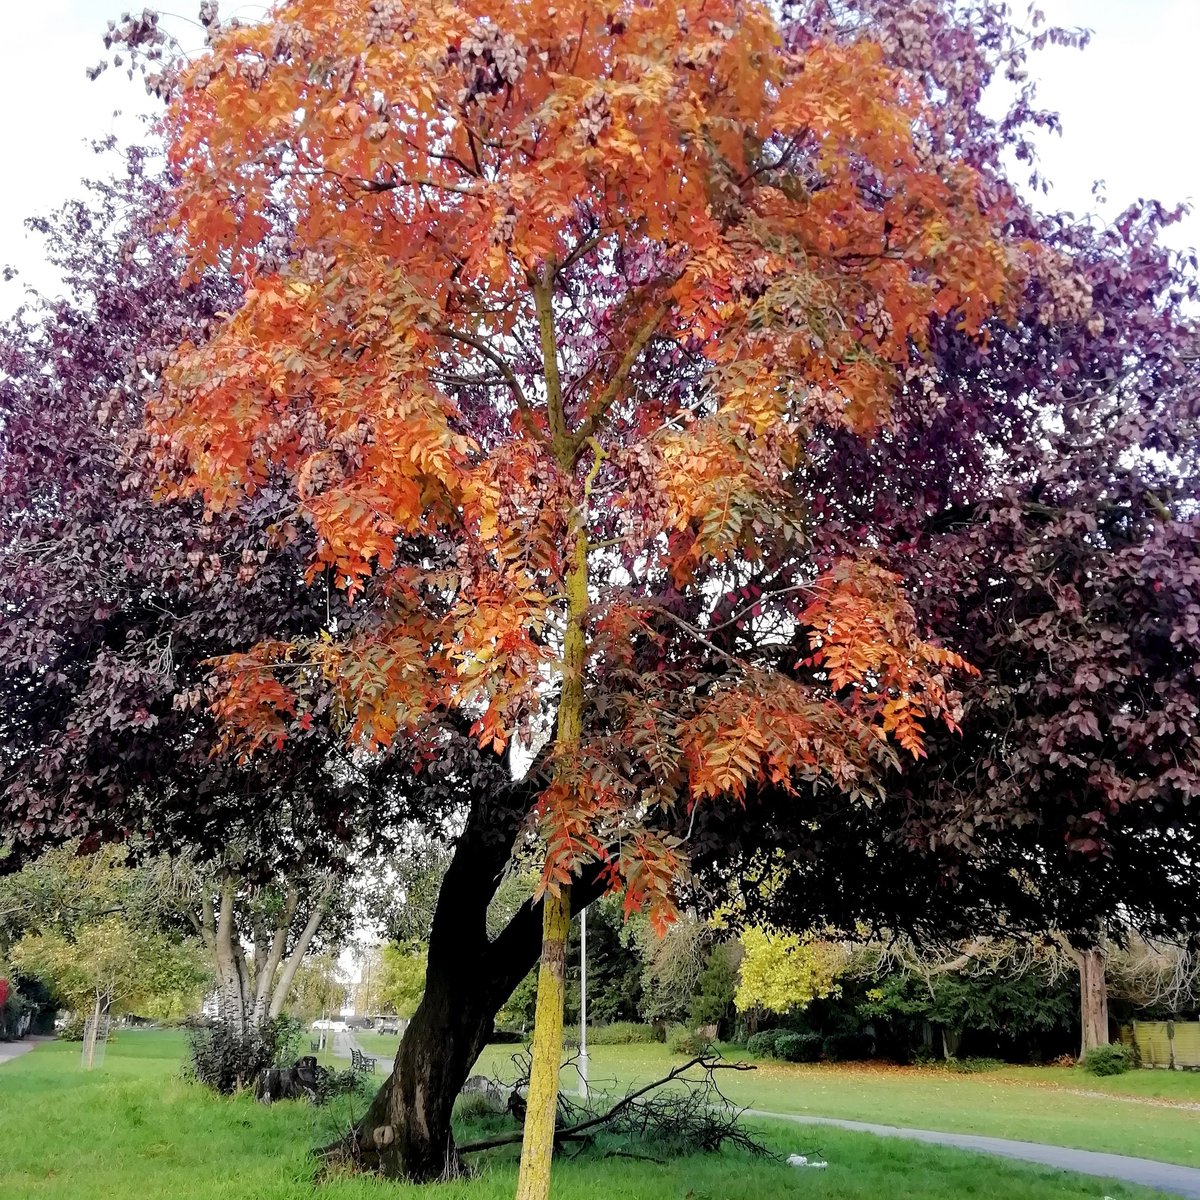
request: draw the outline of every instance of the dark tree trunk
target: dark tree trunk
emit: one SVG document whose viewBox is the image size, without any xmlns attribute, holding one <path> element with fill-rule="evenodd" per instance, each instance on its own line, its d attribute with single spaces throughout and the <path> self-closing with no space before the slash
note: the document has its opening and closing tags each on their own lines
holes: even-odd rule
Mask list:
<svg viewBox="0 0 1200 1200">
<path fill-rule="evenodd" d="M 538 960 L 541 943 L 541 904 L 525 903 L 495 941 L 487 940 L 487 911 L 535 792 L 527 785 L 504 782 L 498 790 L 476 798 L 440 890 L 430 935 L 425 993 L 402 1038 L 391 1074 L 381 1087 L 355 1133 L 356 1151 L 363 1162 L 385 1175 L 425 1181 L 458 1174 L 461 1169 L 451 1130 L 452 1108 L 475 1061 L 493 1032 L 495 1016 L 513 990 Z M 594 871 L 573 888 L 577 911 L 602 893 Z"/>
<path fill-rule="evenodd" d="M 401 1039 L 392 1074 L 378 1091 L 358 1130 L 359 1144 L 367 1162 L 373 1162 L 384 1175 L 425 1181 L 458 1174 L 460 1169 L 451 1129 L 451 1112 L 471 1067 L 492 1032 L 496 1007 L 482 1001 L 483 989 L 471 988 L 458 973 L 435 972 L 432 968 L 432 953 L 424 997 Z"/>
<path fill-rule="evenodd" d="M 1080 978 L 1081 1010 L 1081 1057 L 1087 1056 L 1088 1051 L 1099 1046 L 1108 1045 L 1110 1041 L 1106 979 L 1106 957 L 1104 951 L 1097 947 L 1088 947 L 1079 951 L 1077 960 Z"/>
</svg>

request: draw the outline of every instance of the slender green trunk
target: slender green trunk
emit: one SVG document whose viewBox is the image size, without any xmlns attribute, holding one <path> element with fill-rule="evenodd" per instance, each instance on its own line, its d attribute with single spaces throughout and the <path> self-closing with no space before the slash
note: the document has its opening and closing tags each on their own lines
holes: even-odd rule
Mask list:
<svg viewBox="0 0 1200 1200">
<path fill-rule="evenodd" d="M 547 894 L 544 901 L 543 940 L 533 1038 L 530 1083 L 516 1200 L 548 1200 L 562 1050 L 566 942 L 570 919 L 570 889 L 564 885 L 557 896 Z M 578 505 L 571 510 L 567 532 L 568 562 L 564 588 L 567 605 L 556 741 L 560 783 L 565 772 L 575 787 L 575 761 L 582 734 L 584 668 L 586 657 L 586 626 L 589 603 L 585 489 Z M 547 405 L 553 452 L 565 476 L 574 472 L 576 446 L 567 429 L 558 368 L 552 304 L 552 263 L 534 289 L 547 389 Z"/>
</svg>

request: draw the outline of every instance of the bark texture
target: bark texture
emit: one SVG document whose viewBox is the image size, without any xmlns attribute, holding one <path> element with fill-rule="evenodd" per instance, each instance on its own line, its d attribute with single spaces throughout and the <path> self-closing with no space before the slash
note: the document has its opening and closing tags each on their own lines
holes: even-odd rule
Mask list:
<svg viewBox="0 0 1200 1200">
<path fill-rule="evenodd" d="M 559 1076 L 562 1053 L 565 942 L 570 919 L 570 888 L 564 884 L 559 895 L 546 894 L 543 930 L 543 944 L 535 1015 L 529 1100 L 526 1113 L 516 1200 L 549 1200 Z M 587 508 L 590 485 L 599 466 L 600 452 L 597 448 L 595 467 L 584 485 L 579 503 L 570 510 L 567 527 L 568 563 L 564 584 L 566 607 L 556 738 L 558 782 L 577 789 L 579 781 L 573 777 L 583 724 L 583 682 L 587 651 L 588 577 Z M 581 442 L 580 434 L 568 431 L 559 376 L 553 305 L 554 262 L 547 263 L 534 295 L 538 315 L 547 394 L 547 405 L 553 452 L 566 479 L 573 475 Z M 621 384 L 618 376 L 610 385 L 614 397 Z"/>
<path fill-rule="evenodd" d="M 390 1177 L 426 1181 L 457 1175 L 462 1169 L 451 1127 L 452 1108 L 476 1058 L 493 1033 L 495 1016 L 515 987 L 538 960 L 543 921 L 541 904 L 526 903 L 493 942 L 487 937 L 487 910 L 537 788 L 503 780 L 491 796 L 477 796 L 441 888 L 430 935 L 425 993 L 402 1038 L 390 1077 L 382 1084 L 354 1135 L 354 1151 L 363 1163 Z M 595 899 L 603 890 L 596 870 L 571 889 L 575 911 Z"/>
<path fill-rule="evenodd" d="M 543 917 L 543 937 L 536 1003 L 532 1066 L 527 1102 L 525 1130 L 516 1200 L 534 1200 L 549 1194 L 558 1098 L 563 1028 L 566 941 L 570 925 L 570 889 L 564 886 L 558 896 L 546 895 Z"/>
<path fill-rule="evenodd" d="M 1076 960 L 1079 968 L 1081 1005 L 1081 1057 L 1085 1057 L 1091 1049 L 1109 1044 L 1110 1040 L 1106 978 L 1106 954 L 1098 947 L 1090 947 L 1077 951 Z"/>
<path fill-rule="evenodd" d="M 1054 932 L 1054 939 L 1074 963 L 1078 971 L 1080 984 L 1081 1060 L 1092 1049 L 1110 1043 L 1106 970 L 1107 955 L 1101 943 L 1101 935 L 1097 934 L 1095 940 L 1078 944 L 1060 932 Z"/>
</svg>

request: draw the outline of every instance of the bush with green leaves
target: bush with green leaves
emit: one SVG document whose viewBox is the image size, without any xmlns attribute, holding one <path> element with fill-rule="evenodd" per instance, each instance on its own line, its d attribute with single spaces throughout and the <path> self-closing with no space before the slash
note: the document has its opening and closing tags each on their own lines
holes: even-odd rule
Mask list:
<svg viewBox="0 0 1200 1200">
<path fill-rule="evenodd" d="M 62 1026 L 57 1032 L 57 1038 L 62 1041 L 82 1042 L 84 1038 L 85 1024 L 85 1013 L 72 1011 Z"/>
<path fill-rule="evenodd" d="M 788 1062 L 799 1063 L 817 1062 L 821 1055 L 823 1040 L 819 1034 L 795 1032 L 782 1032 L 775 1041 L 773 1056 Z"/>
<path fill-rule="evenodd" d="M 1125 1073 L 1137 1065 L 1136 1055 L 1131 1047 L 1119 1044 L 1096 1046 L 1088 1051 L 1083 1060 L 1083 1067 L 1085 1071 L 1096 1076 L 1111 1076 Z"/>
<path fill-rule="evenodd" d="M 713 945 L 698 981 L 698 991 L 692 998 L 689 1011 L 691 1025 L 695 1026 L 716 1025 L 721 1033 L 727 1033 L 732 1028 L 736 1015 L 734 1000 L 738 983 L 741 948 L 739 941 L 734 940 Z"/>
<path fill-rule="evenodd" d="M 789 1031 L 774 1029 L 754 1033 L 746 1040 L 746 1049 L 748 1053 L 761 1057 L 776 1057 L 777 1040 Z"/>
<path fill-rule="evenodd" d="M 318 1104 L 324 1104 L 338 1096 L 358 1093 L 365 1097 L 374 1093 L 375 1089 L 374 1083 L 367 1076 L 351 1067 L 340 1070 L 317 1067 Z"/>
<path fill-rule="evenodd" d="M 646 1044 L 664 1041 L 664 1034 L 660 1027 L 645 1023 L 628 1021 L 616 1021 L 610 1023 L 589 1027 L 587 1035 L 589 1044 L 596 1045 L 617 1045 Z"/>
<path fill-rule="evenodd" d="M 229 1022 L 218 1021 L 207 1028 L 194 1029 L 188 1032 L 189 1060 L 184 1073 L 220 1094 L 232 1094 L 252 1084 L 264 1070 L 297 1057 L 298 1037 L 302 1028 L 293 1018 L 282 1018 L 242 1032 Z"/>
<path fill-rule="evenodd" d="M 269 1034 L 274 1050 L 273 1065 L 290 1065 L 303 1053 L 307 1053 L 308 1030 L 304 1023 L 294 1016 L 282 1015 L 269 1023 Z"/>
<path fill-rule="evenodd" d="M 690 1029 L 683 1025 L 675 1025 L 668 1031 L 666 1042 L 669 1051 L 674 1054 L 681 1054 L 693 1057 L 703 1053 L 711 1047 L 713 1039 L 697 1030 Z"/>
</svg>

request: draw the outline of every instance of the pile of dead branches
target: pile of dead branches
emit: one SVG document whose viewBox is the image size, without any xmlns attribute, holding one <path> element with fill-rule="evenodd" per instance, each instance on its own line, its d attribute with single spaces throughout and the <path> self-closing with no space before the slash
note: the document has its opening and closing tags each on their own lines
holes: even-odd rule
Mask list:
<svg viewBox="0 0 1200 1200">
<path fill-rule="evenodd" d="M 745 1110 L 734 1105 L 722 1091 L 717 1079 L 720 1072 L 754 1070 L 751 1064 L 726 1061 L 714 1052 L 703 1052 L 652 1083 L 627 1091 L 624 1096 L 603 1108 L 598 1102 L 602 1097 L 577 1100 L 560 1093 L 555 1138 L 556 1153 L 571 1145 L 577 1154 L 594 1146 L 602 1134 L 609 1154 L 648 1158 L 717 1151 L 728 1145 L 756 1155 L 767 1155 L 771 1152 L 748 1133 L 739 1121 Z M 521 1129 L 459 1145 L 458 1150 L 463 1155 L 521 1142 Z M 527 1080 L 527 1074 L 511 1085 L 509 1110 L 519 1123 L 523 1118 L 522 1086 Z"/>
</svg>

